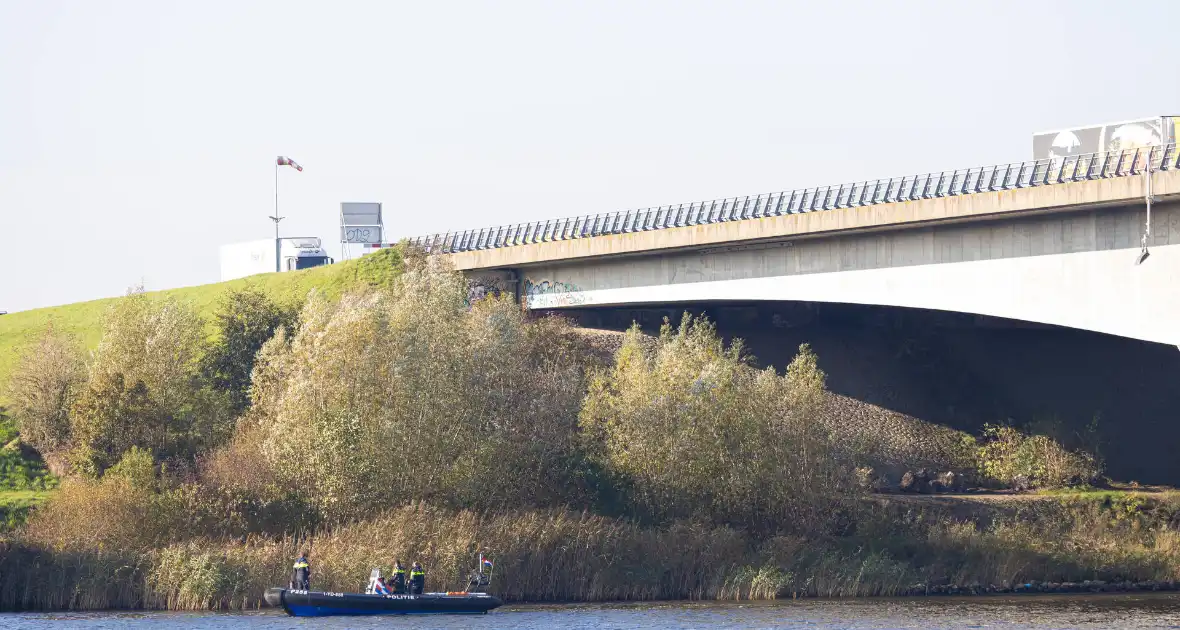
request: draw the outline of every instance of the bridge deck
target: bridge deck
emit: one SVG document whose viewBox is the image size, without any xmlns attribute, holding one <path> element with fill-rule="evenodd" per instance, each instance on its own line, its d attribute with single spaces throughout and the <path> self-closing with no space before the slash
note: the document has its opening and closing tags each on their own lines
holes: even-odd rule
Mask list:
<svg viewBox="0 0 1180 630">
<path fill-rule="evenodd" d="M 433 250 L 448 253 L 456 269 L 467 270 L 520 267 L 555 261 L 635 254 L 646 252 L 787 239 L 839 232 L 888 230 L 916 224 L 938 224 L 1086 208 L 1131 204 L 1145 197 L 1144 159 L 1133 173 L 1128 167 L 1116 175 L 1069 178 L 1043 183 L 959 194 L 837 205 L 825 209 L 774 213 L 772 201 L 759 201 L 758 206 L 772 210 L 759 216 L 708 221 L 706 215 L 697 213 L 689 218 L 706 217 L 698 222 L 687 221 L 688 213 L 665 213 L 667 224 L 643 222 L 643 211 L 617 220 L 625 225 L 638 224 L 639 228 L 603 232 L 597 226 L 616 219 L 586 218 L 564 220 L 567 226 L 559 228 L 530 225 L 482 231 L 483 236 L 466 233 L 415 240 Z M 1170 145 L 1165 152 L 1168 160 L 1153 159 L 1153 193 L 1158 200 L 1180 196 L 1180 167 L 1171 156 L 1175 153 Z M 850 185 L 849 191 L 836 195 L 842 199 L 852 196 L 858 185 Z M 470 241 L 477 243 L 473 249 L 462 244 Z M 1083 159 L 1071 163 L 1080 170 Z M 584 237 L 579 226 L 589 226 Z M 1096 157 L 1091 162 L 1098 165 L 1102 160 Z M 705 202 L 702 207 L 722 202 Z M 1064 165 L 1059 171 L 1072 171 Z M 892 191 L 898 184 L 888 184 Z M 795 193 L 781 193 L 789 198 Z"/>
</svg>

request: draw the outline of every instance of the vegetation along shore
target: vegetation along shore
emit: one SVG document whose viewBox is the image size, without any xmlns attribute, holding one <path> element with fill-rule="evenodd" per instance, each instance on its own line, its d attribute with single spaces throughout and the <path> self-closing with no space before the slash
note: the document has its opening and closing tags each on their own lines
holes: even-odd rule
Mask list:
<svg viewBox="0 0 1180 630">
<path fill-rule="evenodd" d="M 6 316 L 0 324 L 0 434 L 0 610 L 133 608 L 234 609 L 258 607 L 265 587 L 284 584 L 297 551 L 310 549 L 314 589 L 356 591 L 374 567 L 388 568 L 395 558 L 422 561 L 431 591 L 460 588 L 476 552 L 496 559 L 492 591 L 508 601 L 712 599 L 1176 589 L 1180 580 L 1180 498 L 1171 492 L 1109 487 L 1097 451 L 998 423 L 975 436 L 893 414 L 864 415 L 864 405 L 829 393 L 815 354 L 804 344 L 789 365 L 758 369 L 740 342 L 725 344 L 705 317 L 668 321 L 658 335 L 589 333 L 555 317 L 529 315 L 507 298 L 471 299 L 466 280 L 436 259 L 403 247 L 326 268 L 162 294 L 135 292 L 114 300 Z M 966 491 L 1023 491 L 979 501 Z"/>
</svg>

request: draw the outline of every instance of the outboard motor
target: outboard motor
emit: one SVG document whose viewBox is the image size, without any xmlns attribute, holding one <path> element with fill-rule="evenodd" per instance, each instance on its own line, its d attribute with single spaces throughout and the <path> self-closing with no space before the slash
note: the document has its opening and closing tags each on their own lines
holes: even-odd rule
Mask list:
<svg viewBox="0 0 1180 630">
<path fill-rule="evenodd" d="M 490 585 L 490 576 L 481 572 L 473 572 L 470 576 L 468 582 L 467 592 L 472 593 L 481 593 L 486 592 L 487 587 Z"/>
<path fill-rule="evenodd" d="M 376 588 L 378 580 L 382 576 L 379 567 L 372 570 L 369 582 L 365 592 L 367 594 L 374 594 L 377 592 Z"/>
</svg>

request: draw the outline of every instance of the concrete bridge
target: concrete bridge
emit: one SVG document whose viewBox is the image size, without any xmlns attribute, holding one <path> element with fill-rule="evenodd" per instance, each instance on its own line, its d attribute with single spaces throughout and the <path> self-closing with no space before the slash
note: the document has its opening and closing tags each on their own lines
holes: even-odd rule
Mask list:
<svg viewBox="0 0 1180 630">
<path fill-rule="evenodd" d="M 968 313 L 1063 326 L 1173 345 L 1180 345 L 1180 159 L 1173 145 L 1053 161 L 1044 160 L 551 221 L 419 238 L 413 242 L 449 256 L 455 268 L 513 291 L 528 308 L 541 310 L 635 305 L 753 301 L 809 301 L 906 307 Z"/>
</svg>

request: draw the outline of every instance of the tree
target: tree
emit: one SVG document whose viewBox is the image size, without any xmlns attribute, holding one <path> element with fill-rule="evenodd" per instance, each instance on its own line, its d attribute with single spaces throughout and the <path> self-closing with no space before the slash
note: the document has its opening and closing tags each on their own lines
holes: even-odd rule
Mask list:
<svg viewBox="0 0 1180 630">
<path fill-rule="evenodd" d="M 577 478 L 577 413 L 584 386 L 582 370 L 558 320 L 529 321 L 510 300 L 489 297 L 469 305 L 464 276 L 444 268 L 436 258 L 408 260 L 406 272 L 390 288 L 343 295 L 335 304 L 313 294 L 302 311 L 298 328 L 291 335 L 277 334 L 259 353 L 253 377 L 253 403 L 241 432 L 262 431 L 259 449 L 278 481 L 300 489 L 331 520 L 354 518 L 416 498 L 459 507 L 494 507 L 585 503 L 584 486 Z"/>
<path fill-rule="evenodd" d="M 203 344 L 203 322 L 190 306 L 171 297 L 150 297 L 140 288 L 134 288 L 124 297 L 116 301 L 104 316 L 102 337 L 91 365 L 91 380 L 113 377 L 120 374 L 127 383 L 142 381 L 160 406 L 171 413 L 179 413 L 190 405 L 197 386 L 198 364 Z"/>
<path fill-rule="evenodd" d="M 142 447 L 166 454 L 171 453 L 168 416 L 155 401 L 143 381 L 127 383 L 121 373 L 112 376 L 100 375 L 91 381 L 72 409 L 71 422 L 74 448 L 70 455 L 71 463 L 77 471 L 91 477 L 98 477 L 123 457 L 124 453 L 136 447 Z"/>
<path fill-rule="evenodd" d="M 65 448 L 69 441 L 69 409 L 84 386 L 86 378 L 86 368 L 80 344 L 74 338 L 60 334 L 50 328 L 37 343 L 22 356 L 11 380 L 9 396 L 12 402 L 10 411 L 25 442 L 44 453 L 49 453 Z"/>
<path fill-rule="evenodd" d="M 81 471 L 98 476 L 133 447 L 150 450 L 157 458 L 190 464 L 199 453 L 226 440 L 231 433 L 232 423 L 227 396 L 205 385 L 199 370 L 203 336 L 202 321 L 190 307 L 171 298 L 153 298 L 136 289 L 115 303 L 104 317 L 103 335 L 90 367 L 88 385 L 72 407 L 70 422 L 73 444 L 70 461 Z"/>
<path fill-rule="evenodd" d="M 201 371 L 207 384 L 227 394 L 232 412 L 241 412 L 249 405 L 251 376 L 257 354 L 265 342 L 271 338 L 280 327 L 290 329 L 296 320 L 297 313 L 295 309 L 278 304 L 256 288 L 228 291 L 223 297 L 214 320 L 218 333 L 217 338 L 207 349 L 201 363 Z"/>
</svg>

